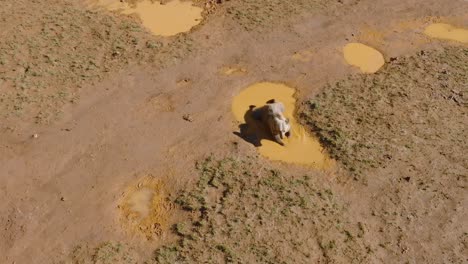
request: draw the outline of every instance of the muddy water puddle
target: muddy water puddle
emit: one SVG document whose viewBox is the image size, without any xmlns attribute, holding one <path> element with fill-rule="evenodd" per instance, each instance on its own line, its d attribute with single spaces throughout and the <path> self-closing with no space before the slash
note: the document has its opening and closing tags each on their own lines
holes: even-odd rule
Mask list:
<svg viewBox="0 0 468 264">
<path fill-rule="evenodd" d="M 433 38 L 456 41 L 463 43 L 468 43 L 468 29 L 458 28 L 453 26 L 449 24 L 441 23 L 435 23 L 430 25 L 425 29 L 424 33 L 428 36 L 432 38 Z"/>
<path fill-rule="evenodd" d="M 161 235 L 163 231 L 167 229 L 169 224 L 169 218 L 173 207 L 171 203 L 166 200 L 167 196 L 163 182 L 153 177 L 145 177 L 135 184 L 129 187 L 125 192 L 121 203 L 119 207 L 121 211 L 122 221 L 125 227 L 132 232 L 143 234 L 148 240 L 152 239 Z"/>
<path fill-rule="evenodd" d="M 193 27 L 201 22 L 203 9 L 192 5 L 192 2 L 186 1 L 174 0 L 161 5 L 160 1 L 154 1 L 148 0 L 138 1 L 134 4 L 130 4 L 126 2 L 118 0 L 95 0 L 92 5 L 96 7 L 103 7 L 109 10 L 119 12 L 128 15 L 136 14 L 141 20 L 143 25 L 150 30 L 153 34 L 163 36 L 172 36 L 182 32 L 187 32 Z"/>
<path fill-rule="evenodd" d="M 374 73 L 378 71 L 385 63 L 384 57 L 380 52 L 373 48 L 363 44 L 359 43 L 348 43 L 343 49 L 344 57 L 347 63 L 354 66 L 358 67 L 362 72 L 367 73 Z"/>
<path fill-rule="evenodd" d="M 332 165 L 332 161 L 326 155 L 318 140 L 310 135 L 294 118 L 294 113 L 296 101 L 294 95 L 296 90 L 283 84 L 263 82 L 255 84 L 248 87 L 234 98 L 232 106 L 232 110 L 237 121 L 241 122 L 240 129 L 241 129 L 240 136 L 250 143 L 256 145 L 260 154 L 272 160 L 311 166 L 324 169 L 328 168 Z M 269 99 L 274 99 L 284 104 L 285 108 L 285 117 L 289 118 L 292 126 L 291 136 L 284 139 L 285 146 L 281 146 L 277 142 L 273 141 L 271 135 L 263 124 L 252 117 L 251 105 L 258 107 L 264 106 Z"/>
</svg>

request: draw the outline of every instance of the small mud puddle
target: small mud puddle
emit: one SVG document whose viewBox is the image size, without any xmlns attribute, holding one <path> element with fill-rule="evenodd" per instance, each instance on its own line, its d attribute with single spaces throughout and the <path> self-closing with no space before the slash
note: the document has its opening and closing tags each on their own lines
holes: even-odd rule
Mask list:
<svg viewBox="0 0 468 264">
<path fill-rule="evenodd" d="M 96 0 L 95 5 L 100 6 L 112 11 L 117 11 L 123 14 L 135 14 L 139 16 L 143 25 L 156 35 L 165 36 L 172 36 L 182 32 L 187 32 L 194 26 L 200 23 L 202 19 L 202 8 L 197 7 L 192 5 L 192 2 L 175 0 L 165 4 L 161 4 L 158 0 L 153 2 L 149 0 L 137 1 L 135 5 L 131 5 L 125 2 L 118 0 Z"/>
<path fill-rule="evenodd" d="M 295 90 L 283 84 L 271 83 L 266 82 L 252 85 L 247 88 L 234 98 L 232 106 L 232 110 L 237 120 L 243 123 L 240 127 L 241 131 L 239 135 L 247 141 L 257 146 L 260 154 L 272 160 L 305 165 L 311 165 L 317 168 L 325 169 L 331 167 L 331 161 L 326 155 L 318 140 L 311 136 L 307 132 L 295 119 L 293 114 L 295 107 L 296 99 L 294 98 Z M 265 126 L 253 118 L 249 109 L 250 104 L 261 108 L 269 99 L 274 99 L 284 104 L 285 108 L 285 117 L 289 118 L 292 126 L 291 137 L 284 139 L 285 146 L 280 145 L 271 139 L 270 133 L 266 130 Z"/>
<path fill-rule="evenodd" d="M 129 187 L 125 193 L 121 204 L 119 207 L 121 210 L 123 224 L 129 229 L 134 232 L 142 232 L 149 240 L 161 235 L 163 231 L 168 228 L 169 217 L 172 210 L 172 204 L 166 200 L 165 186 L 161 181 L 151 177 L 146 177 L 133 186 Z"/>
<path fill-rule="evenodd" d="M 367 73 L 375 73 L 384 65 L 385 61 L 383 56 L 380 52 L 375 49 L 360 43 L 349 43 L 343 48 L 344 57 L 347 63 L 351 65 L 359 67 L 362 72 Z"/>
<path fill-rule="evenodd" d="M 432 38 L 442 39 L 449 40 L 457 41 L 463 43 L 468 43 L 468 31 L 467 29 L 457 28 L 451 25 L 442 23 L 436 23 L 430 25 L 425 29 L 424 33 L 428 36 Z"/>
</svg>

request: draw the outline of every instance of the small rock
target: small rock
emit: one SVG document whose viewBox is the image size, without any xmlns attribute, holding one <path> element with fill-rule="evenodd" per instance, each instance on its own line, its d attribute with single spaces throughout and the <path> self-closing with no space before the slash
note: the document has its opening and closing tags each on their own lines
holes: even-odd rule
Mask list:
<svg viewBox="0 0 468 264">
<path fill-rule="evenodd" d="M 194 120 L 192 116 L 188 114 L 184 114 L 186 115 L 183 115 L 183 119 L 186 121 L 191 122 L 195 121 Z"/>
<path fill-rule="evenodd" d="M 190 79 L 186 78 L 179 80 L 177 82 L 178 85 L 186 85 L 190 83 L 191 82 Z"/>
<path fill-rule="evenodd" d="M 62 196 L 60 200 L 63 201 L 67 200 L 65 198 L 65 197 Z"/>
<path fill-rule="evenodd" d="M 38 134 L 34 134 L 33 133 L 32 138 L 36 139 L 40 136 Z"/>
</svg>

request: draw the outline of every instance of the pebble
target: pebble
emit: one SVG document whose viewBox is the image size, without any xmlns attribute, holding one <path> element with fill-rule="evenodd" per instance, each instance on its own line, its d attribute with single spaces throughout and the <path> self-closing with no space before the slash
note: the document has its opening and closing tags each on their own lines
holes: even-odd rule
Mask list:
<svg viewBox="0 0 468 264">
<path fill-rule="evenodd" d="M 194 120 L 192 116 L 188 114 L 184 114 L 186 115 L 183 115 L 183 119 L 189 122 L 193 122 Z"/>
<path fill-rule="evenodd" d="M 38 134 L 34 134 L 33 133 L 32 138 L 36 139 L 40 136 Z"/>
</svg>

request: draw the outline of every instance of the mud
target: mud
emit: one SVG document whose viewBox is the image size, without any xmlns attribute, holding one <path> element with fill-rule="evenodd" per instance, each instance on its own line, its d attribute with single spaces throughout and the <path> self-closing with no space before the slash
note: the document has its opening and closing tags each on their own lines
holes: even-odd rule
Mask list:
<svg viewBox="0 0 468 264">
<path fill-rule="evenodd" d="M 424 33 L 430 37 L 440 39 L 456 41 L 463 43 L 468 43 L 468 29 L 458 28 L 448 24 L 440 23 L 435 23 L 430 25 L 425 29 Z"/>
<path fill-rule="evenodd" d="M 246 122 L 240 125 L 241 130 L 240 135 L 250 142 L 257 146 L 260 154 L 272 160 L 298 164 L 309 165 L 319 168 L 329 168 L 331 164 L 318 140 L 312 137 L 295 119 L 294 112 L 296 107 L 295 90 L 283 84 L 266 82 L 254 84 L 244 89 L 233 99 L 232 108 L 234 115 L 238 122 Z M 274 99 L 279 102 L 283 103 L 285 107 L 285 117 L 289 118 L 292 129 L 291 136 L 284 138 L 285 147 L 272 140 L 269 132 L 262 123 L 254 119 L 252 115 L 252 110 L 249 109 L 251 105 L 258 107 L 262 107 L 269 99 Z"/>
<path fill-rule="evenodd" d="M 148 176 L 138 181 L 138 183 L 128 188 L 124 194 L 124 196 L 120 206 L 119 205 L 122 215 L 123 226 L 133 233 L 141 233 L 149 240 L 156 238 L 161 235 L 164 230 L 167 230 L 173 207 L 171 203 L 167 199 L 167 195 L 164 184 L 160 180 L 150 176 Z"/>
<path fill-rule="evenodd" d="M 343 49 L 344 58 L 348 64 L 358 67 L 362 72 L 367 73 L 374 73 L 378 71 L 385 63 L 384 57 L 380 52 L 373 48 L 360 43 L 348 43 Z"/>
<path fill-rule="evenodd" d="M 154 193 L 151 189 L 145 188 L 141 188 L 143 189 L 138 190 L 134 193 L 130 195 L 128 203 L 130 210 L 131 211 L 137 214 L 140 219 L 145 217 L 148 216 L 153 198 L 154 197 Z"/>
<path fill-rule="evenodd" d="M 186 32 L 202 21 L 202 13 L 203 9 L 192 5 L 191 1 L 184 1 L 174 0 L 163 4 L 159 1 L 152 1 L 148 0 L 144 1 L 139 1 L 132 5 L 122 1 L 116 0 L 98 0 L 96 5 L 101 6 L 113 11 L 117 11 L 123 14 L 129 15 L 134 14 L 140 18 L 143 25 L 150 30 L 153 34 L 161 36 L 172 36 L 182 32 Z"/>
</svg>

